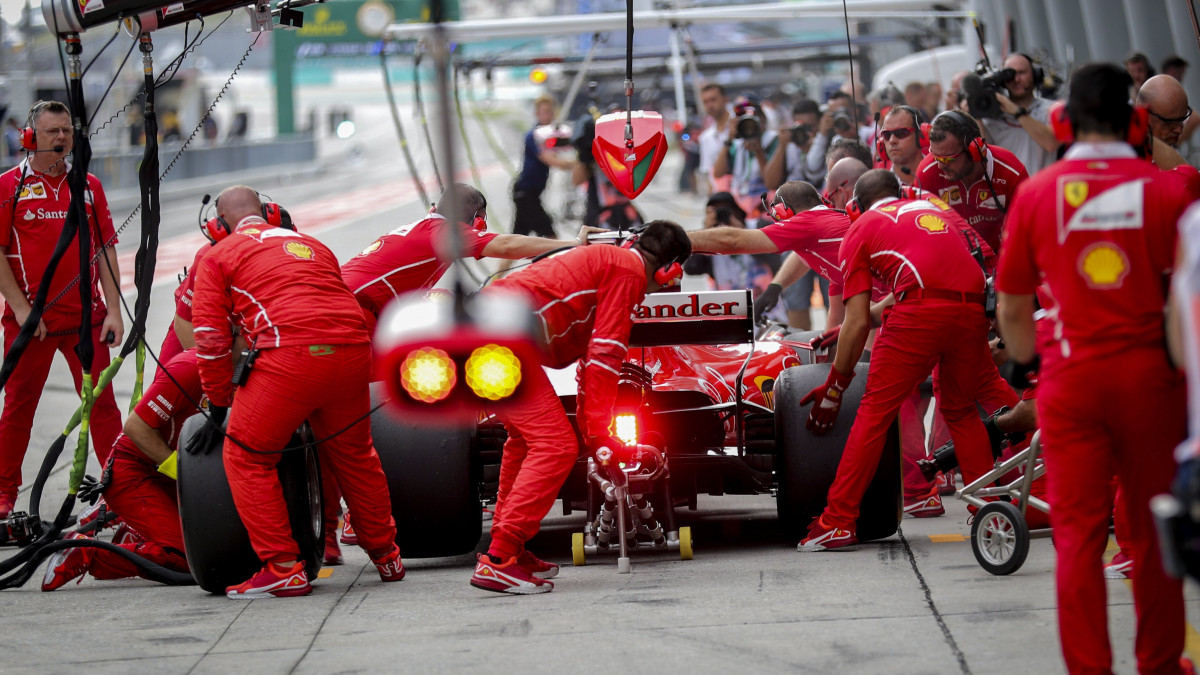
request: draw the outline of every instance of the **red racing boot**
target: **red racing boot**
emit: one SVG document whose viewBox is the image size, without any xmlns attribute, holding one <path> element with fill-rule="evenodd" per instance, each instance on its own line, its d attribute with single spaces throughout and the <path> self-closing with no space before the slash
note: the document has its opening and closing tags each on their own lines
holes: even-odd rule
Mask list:
<svg viewBox="0 0 1200 675">
<path fill-rule="evenodd" d="M 1131 578 L 1134 563 L 1133 559 L 1128 556 L 1122 551 L 1118 551 L 1109 563 L 1104 566 L 1104 575 L 1106 579 L 1127 579 Z"/>
<path fill-rule="evenodd" d="M 808 536 L 797 545 L 797 551 L 804 552 L 814 552 L 832 550 L 848 550 L 854 547 L 859 543 L 853 530 L 842 529 L 828 526 L 821 517 L 815 520 L 809 529 Z"/>
<path fill-rule="evenodd" d="M 72 547 L 54 553 L 49 559 L 41 587 L 42 591 L 47 592 L 56 590 L 72 580 L 78 578 L 80 583 L 90 566 L 95 549 L 90 547 Z M 74 532 L 67 535 L 63 540 L 80 539 L 91 539 L 86 534 Z"/>
<path fill-rule="evenodd" d="M 554 586 L 553 582 L 539 578 L 521 566 L 516 557 L 504 560 L 485 553 L 478 555 L 476 568 L 470 582 L 472 586 L 489 591 L 522 595 L 544 593 L 552 591 Z"/>
<path fill-rule="evenodd" d="M 338 533 L 336 528 L 325 533 L 325 544 L 323 558 L 323 562 L 325 566 L 337 566 L 342 565 L 344 561 L 338 542 Z"/>
<path fill-rule="evenodd" d="M 400 555 L 400 551 L 398 547 L 394 547 L 392 552 L 384 558 L 379 560 L 373 561 L 376 567 L 382 581 L 387 582 L 399 581 L 403 579 L 405 575 L 405 569 Z"/>
<path fill-rule="evenodd" d="M 302 561 L 297 561 L 289 567 L 283 567 L 271 562 L 264 564 L 263 568 L 248 580 L 239 585 L 231 586 L 226 589 L 227 597 L 235 599 L 248 599 L 301 596 L 310 594 L 312 590 Z"/>
<path fill-rule="evenodd" d="M 340 538 L 341 543 L 349 546 L 353 546 L 358 544 L 357 536 L 351 524 L 350 512 L 347 510 L 344 516 L 343 526 Z"/>
<path fill-rule="evenodd" d="M 945 514 L 943 503 L 938 489 L 935 485 L 927 494 L 906 503 L 903 508 L 903 517 L 908 518 L 928 518 L 941 516 Z"/>
<path fill-rule="evenodd" d="M 528 572 L 541 579 L 551 579 L 556 577 L 559 571 L 559 566 L 541 559 L 528 550 L 524 550 L 517 558 L 518 564 Z"/>
</svg>

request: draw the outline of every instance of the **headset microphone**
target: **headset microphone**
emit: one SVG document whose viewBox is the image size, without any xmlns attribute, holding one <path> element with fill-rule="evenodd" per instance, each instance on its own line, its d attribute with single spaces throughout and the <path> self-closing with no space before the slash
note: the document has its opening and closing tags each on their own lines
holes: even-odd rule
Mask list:
<svg viewBox="0 0 1200 675">
<path fill-rule="evenodd" d="M 48 149 L 44 149 L 26 150 L 26 152 L 34 153 L 41 152 L 53 152 L 57 153 L 61 152 L 65 149 L 63 145 L 58 145 Z"/>
<path fill-rule="evenodd" d="M 900 166 L 899 169 L 903 174 L 909 175 L 913 173 L 912 169 L 909 168 L 904 166 Z"/>
</svg>

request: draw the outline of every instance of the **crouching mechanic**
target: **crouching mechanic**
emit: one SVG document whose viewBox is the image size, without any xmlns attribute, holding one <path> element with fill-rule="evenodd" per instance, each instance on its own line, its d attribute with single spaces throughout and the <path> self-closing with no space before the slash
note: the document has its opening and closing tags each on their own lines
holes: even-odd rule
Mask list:
<svg viewBox="0 0 1200 675">
<path fill-rule="evenodd" d="M 188 349 L 160 368 L 154 380 L 128 418 L 112 449 L 105 473 L 111 477 L 103 496 L 111 509 L 122 516 L 124 523 L 114 536 L 113 543 L 167 569 L 185 573 L 189 572 L 180 522 L 176 486 L 176 461 L 179 432 L 185 421 L 197 412 L 196 404 L 205 405 L 195 351 Z M 141 568 L 120 554 L 100 548 L 78 547 L 59 551 L 51 557 L 41 587 L 43 591 L 52 591 L 87 573 L 100 580 L 144 576 Z M 81 533 L 74 533 L 75 538 L 88 537 Z"/>
<path fill-rule="evenodd" d="M 866 172 L 856 183 L 851 211 L 870 207 L 849 229 L 841 249 L 846 314 L 839 337 L 838 348 L 827 382 L 811 391 L 800 403 L 812 403 L 807 428 L 820 435 L 832 428 L 872 325 L 880 323 L 869 304 L 873 277 L 889 285 L 897 302 L 887 308 L 873 348 L 866 387 L 822 515 L 810 525 L 808 536 L 797 545 L 800 552 L 846 548 L 857 543 L 855 524 L 863 495 L 876 470 L 885 445 L 886 434 L 902 403 L 936 366 L 939 370 L 942 395 L 937 403 L 950 429 L 966 481 L 973 480 L 993 466 L 987 434 L 975 410 L 980 383 L 996 374 L 987 343 L 988 320 L 984 313 L 985 279 L 981 268 L 963 244 L 959 230 L 968 226 L 955 214 L 924 200 L 900 199 L 901 187 L 895 175 L 883 169 Z"/>
<path fill-rule="evenodd" d="M 315 238 L 288 229 L 268 226 L 256 191 L 240 185 L 224 190 L 217 201 L 217 214 L 223 227 L 231 232 L 202 259 L 197 275 L 193 306 L 194 328 L 201 381 L 218 423 L 232 404 L 224 445 L 224 462 L 235 505 L 264 568 L 245 582 L 226 589 L 231 598 L 307 595 L 312 590 L 291 531 L 286 505 L 276 469 L 280 454 L 301 422 L 308 421 L 316 438 L 327 439 L 318 446 L 321 463 L 337 480 L 354 515 L 359 541 L 375 564 L 383 581 L 398 581 L 404 577 L 386 479 L 370 436 L 369 407 L 370 346 L 362 311 L 341 279 L 335 256 Z M 232 348 L 234 320 L 252 349 L 260 351 L 252 371 L 234 397 Z"/>
<path fill-rule="evenodd" d="M 363 251 L 342 266 L 343 279 L 367 314 L 369 332 L 373 334 L 376 321 L 384 306 L 397 296 L 410 291 L 433 287 L 456 258 L 445 254 L 450 250 L 449 223 L 436 206 L 425 218 L 400 227 L 378 238 Z M 500 234 L 488 232 L 485 218 L 487 203 L 485 196 L 473 186 L 457 183 L 452 189 L 459 202 L 454 212 L 463 215 L 461 240 L 465 245 L 465 255 L 477 258 L 489 257 L 514 260 L 531 257 L 566 246 L 586 243 L 586 233 L 600 229 L 583 226 L 576 239 L 566 241 L 514 234 Z"/>
<path fill-rule="evenodd" d="M 576 423 L 590 453 L 601 446 L 620 447 L 610 433 L 620 368 L 627 351 L 634 309 L 648 293 L 678 282 L 691 248 L 686 232 L 676 223 L 660 220 L 649 223 L 631 246 L 585 246 L 542 260 L 494 284 L 493 288 L 525 293 L 544 332 L 544 366 L 560 368 L 580 360 Z M 491 529 L 492 541 L 486 554 L 480 554 L 470 585 L 486 590 L 517 594 L 551 592 L 558 566 L 542 561 L 525 549 L 525 543 L 536 533 L 579 455 L 578 444 L 563 407 L 544 371 L 536 366 L 526 373 L 527 403 L 499 415 L 509 435 L 502 456 L 497 503 Z"/>
</svg>

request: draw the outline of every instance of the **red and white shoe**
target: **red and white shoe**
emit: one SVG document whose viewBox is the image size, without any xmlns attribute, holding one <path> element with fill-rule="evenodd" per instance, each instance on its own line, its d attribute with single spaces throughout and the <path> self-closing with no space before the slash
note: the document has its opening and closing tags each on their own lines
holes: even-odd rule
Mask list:
<svg viewBox="0 0 1200 675">
<path fill-rule="evenodd" d="M 102 496 L 95 503 L 84 508 L 77 519 L 76 530 L 83 531 L 94 528 L 87 527 L 100 517 L 102 508 L 107 519 L 102 528 L 95 528 L 94 531 L 98 533 L 99 529 L 108 528 L 118 528 L 124 521 L 110 509 Z"/>
<path fill-rule="evenodd" d="M 248 599 L 301 596 L 310 594 L 312 590 L 302 561 L 298 561 L 289 567 L 282 567 L 270 562 L 266 563 L 262 569 L 245 582 L 225 589 L 227 597 L 235 599 Z"/>
<path fill-rule="evenodd" d="M 146 541 L 145 537 L 139 533 L 126 523 L 122 521 L 113 535 L 112 543 L 117 545 L 130 544 L 138 544 Z"/>
<path fill-rule="evenodd" d="M 405 575 L 405 569 L 400 554 L 399 548 L 395 547 L 391 553 L 386 557 L 377 561 L 373 561 L 376 567 L 382 581 L 387 582 L 399 581 L 403 579 Z"/>
<path fill-rule="evenodd" d="M 44 577 L 40 589 L 45 592 L 54 591 L 72 580 L 77 579 L 81 582 L 83 577 L 89 569 L 92 558 L 96 549 L 89 547 L 71 547 L 54 553 L 49 559 Z M 91 539 L 86 534 L 74 532 L 67 535 L 63 540 L 80 539 Z"/>
<path fill-rule="evenodd" d="M 526 549 L 517 557 L 517 561 L 520 566 L 540 579 L 551 579 L 556 577 L 559 571 L 559 567 L 557 564 L 548 562 L 541 559 Z"/>
<path fill-rule="evenodd" d="M 1111 562 L 1104 566 L 1104 575 L 1106 579 L 1127 579 L 1131 577 L 1134 561 L 1123 552 L 1119 551 L 1112 559 Z"/>
<path fill-rule="evenodd" d="M 956 493 L 956 471 L 951 471 L 938 474 L 935 481 L 935 485 L 939 495 L 950 495 Z"/>
<path fill-rule="evenodd" d="M 815 521 L 809 530 L 808 536 L 797 545 L 797 551 L 804 552 L 814 552 L 832 550 L 848 550 L 858 544 L 856 533 L 852 530 L 830 527 L 820 518 Z"/>
<path fill-rule="evenodd" d="M 945 511 L 941 497 L 935 486 L 928 494 L 906 503 L 903 509 L 903 517 L 908 518 L 927 518 L 936 517 L 944 515 Z"/>
<path fill-rule="evenodd" d="M 341 543 L 350 546 L 354 546 L 358 544 L 357 536 L 351 524 L 350 512 L 348 510 L 344 516 L 342 531 L 340 537 Z"/>
<path fill-rule="evenodd" d="M 15 493 L 0 493 L 0 519 L 8 518 L 15 507 L 17 496 Z"/>
<path fill-rule="evenodd" d="M 488 554 L 479 554 L 476 567 L 470 583 L 474 587 L 489 591 L 522 595 L 544 593 L 552 591 L 554 586 L 553 582 L 536 577 L 518 563 L 518 559 L 514 557 L 503 560 L 493 557 Z"/>
</svg>

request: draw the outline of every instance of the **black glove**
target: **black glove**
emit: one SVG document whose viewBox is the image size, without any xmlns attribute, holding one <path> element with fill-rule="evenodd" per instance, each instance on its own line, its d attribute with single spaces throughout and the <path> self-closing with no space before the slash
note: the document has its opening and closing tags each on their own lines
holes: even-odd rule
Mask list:
<svg viewBox="0 0 1200 675">
<path fill-rule="evenodd" d="M 79 501 L 94 505 L 104 492 L 111 485 L 113 474 L 113 459 L 109 458 L 103 470 L 99 481 L 89 475 L 85 475 L 76 494 Z"/>
<path fill-rule="evenodd" d="M 763 315 L 775 307 L 778 302 L 783 287 L 779 284 L 772 282 L 767 287 L 754 302 L 753 308 L 755 321 L 758 322 L 762 320 Z"/>
<path fill-rule="evenodd" d="M 226 417 L 227 408 L 210 404 L 208 419 L 201 429 L 191 438 L 184 449 L 184 452 L 190 455 L 207 454 L 215 447 L 219 445 L 219 440 L 225 436 L 222 427 Z"/>
<path fill-rule="evenodd" d="M 1015 360 L 1011 359 L 1002 366 L 1000 370 L 1005 380 L 1016 389 L 1026 389 L 1032 386 L 1036 380 L 1036 376 L 1040 366 L 1040 356 L 1035 356 L 1032 362 L 1025 364 L 1017 363 Z"/>
</svg>

